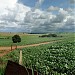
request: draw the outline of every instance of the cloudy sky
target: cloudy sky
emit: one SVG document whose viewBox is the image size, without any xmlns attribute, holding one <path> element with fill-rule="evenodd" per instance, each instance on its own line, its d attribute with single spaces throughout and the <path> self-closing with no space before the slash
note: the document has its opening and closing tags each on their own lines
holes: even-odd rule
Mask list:
<svg viewBox="0 0 75 75">
<path fill-rule="evenodd" d="M 74 26 L 75 22 L 75 13 L 74 15 L 75 10 L 74 8 L 75 0 L 0 0 L 0 32 L 27 32 L 31 33 L 29 32 L 37 33 L 52 32 L 74 32 L 75 24 Z"/>
</svg>

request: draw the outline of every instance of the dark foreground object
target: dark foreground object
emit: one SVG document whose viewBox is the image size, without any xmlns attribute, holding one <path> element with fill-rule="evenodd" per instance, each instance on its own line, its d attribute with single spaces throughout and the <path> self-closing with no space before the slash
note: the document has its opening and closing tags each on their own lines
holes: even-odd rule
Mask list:
<svg viewBox="0 0 75 75">
<path fill-rule="evenodd" d="M 7 66 L 5 72 L 5 74 L 3 75 L 32 75 L 32 70 L 27 68 L 27 69 L 24 67 L 14 62 L 10 61 L 8 61 Z M 38 75 L 36 71 L 34 71 L 34 75 Z"/>
</svg>

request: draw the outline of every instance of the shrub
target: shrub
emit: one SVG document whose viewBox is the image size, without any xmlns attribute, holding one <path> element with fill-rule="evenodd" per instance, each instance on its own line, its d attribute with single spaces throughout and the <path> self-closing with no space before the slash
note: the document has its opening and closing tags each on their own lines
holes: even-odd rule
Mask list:
<svg viewBox="0 0 75 75">
<path fill-rule="evenodd" d="M 49 34 L 40 36 L 38 37 L 57 37 L 57 35 L 55 34 Z"/>
<path fill-rule="evenodd" d="M 55 34 L 48 34 L 48 37 L 57 37 L 57 35 Z"/>
</svg>

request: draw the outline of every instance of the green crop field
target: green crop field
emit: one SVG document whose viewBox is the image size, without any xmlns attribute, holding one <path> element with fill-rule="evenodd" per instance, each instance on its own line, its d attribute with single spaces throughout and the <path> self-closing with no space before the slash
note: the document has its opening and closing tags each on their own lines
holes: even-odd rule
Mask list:
<svg viewBox="0 0 75 75">
<path fill-rule="evenodd" d="M 75 35 L 74 37 L 75 33 L 58 33 L 58 35 L 62 35 L 62 37 L 50 37 L 42 38 L 38 36 L 43 34 L 34 35 L 36 34 L 32 35 L 34 34 L 30 35 L 32 34 L 18 34 L 21 36 L 22 40 L 22 42 L 17 45 L 22 45 L 31 44 L 43 42 L 48 41 L 50 41 L 62 39 L 62 41 L 55 42 L 50 44 L 43 45 L 35 47 L 31 47 L 25 48 L 22 49 L 23 53 L 23 66 L 26 67 L 34 69 L 32 70 L 37 70 L 39 73 L 39 75 L 52 75 L 50 74 L 55 75 L 75 75 L 75 39 L 74 41 Z M 18 50 L 15 50 L 8 54 L 2 57 L 0 57 L 0 75 L 3 75 L 4 73 L 5 68 L 8 60 L 10 60 L 14 61 L 18 63 L 19 61 L 19 53 L 20 49 L 16 49 Z M 4 35 L 0 34 L 0 37 L 10 37 L 10 39 L 4 39 L 4 41 L 0 39 L 0 46 L 10 46 L 11 43 L 12 45 L 11 37 L 13 36 L 12 34 L 8 35 Z"/>
<path fill-rule="evenodd" d="M 13 44 L 12 40 L 12 36 L 16 34 L 20 35 L 22 41 L 19 43 L 16 44 L 19 45 L 23 45 L 32 44 L 44 42 L 55 40 L 64 39 L 70 37 L 74 37 L 74 33 L 70 34 L 72 33 L 59 33 L 56 35 L 61 36 L 62 35 L 64 37 L 48 37 L 42 38 L 38 36 L 43 35 L 45 34 L 30 34 L 16 33 L 0 33 L 0 46 L 11 46 Z M 2 40 L 2 38 L 3 38 L 3 39 Z"/>
</svg>

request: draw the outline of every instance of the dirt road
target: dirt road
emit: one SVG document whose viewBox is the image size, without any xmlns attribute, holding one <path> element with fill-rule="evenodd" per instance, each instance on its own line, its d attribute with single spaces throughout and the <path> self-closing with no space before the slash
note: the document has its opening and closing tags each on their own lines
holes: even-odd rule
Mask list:
<svg viewBox="0 0 75 75">
<path fill-rule="evenodd" d="M 16 46 L 13 46 L 11 51 L 11 47 L 0 47 L 0 57 L 4 56 L 5 55 L 13 50 L 15 50 L 16 48 Z M 47 44 L 55 42 L 58 42 L 56 41 L 53 41 L 49 42 L 45 42 L 37 44 L 34 44 L 22 46 L 17 46 L 17 49 L 21 49 L 23 48 L 36 46 Z M 59 40 L 57 41 L 62 41 L 60 40 Z"/>
</svg>

